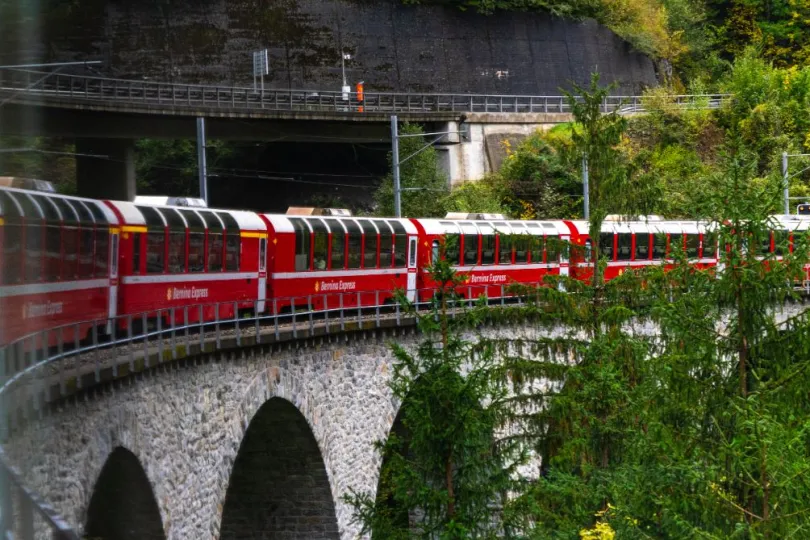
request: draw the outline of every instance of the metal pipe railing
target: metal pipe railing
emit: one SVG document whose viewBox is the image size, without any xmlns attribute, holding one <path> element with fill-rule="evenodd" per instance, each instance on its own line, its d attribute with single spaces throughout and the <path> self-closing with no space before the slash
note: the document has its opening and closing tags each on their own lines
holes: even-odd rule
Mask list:
<svg viewBox="0 0 810 540">
<path fill-rule="evenodd" d="M 251 87 L 155 82 L 23 70 L 0 69 L 0 92 L 12 92 L 17 96 L 32 96 L 85 102 L 90 101 L 140 105 L 145 104 L 173 107 L 200 107 L 216 109 L 261 109 L 285 111 L 358 112 L 361 106 L 364 112 L 393 113 L 467 112 L 473 113 L 571 113 L 570 105 L 565 97 L 544 95 L 490 95 L 480 94 L 363 92 L 362 97 L 354 92 L 348 93 L 346 100 L 340 91 L 304 89 L 267 89 L 259 92 Z M 653 98 L 666 100 L 677 108 L 714 109 L 730 98 L 730 94 L 700 94 L 696 95 L 676 95 Z M 642 96 L 618 95 L 606 97 L 601 107 L 603 112 L 618 111 L 622 113 L 644 112 L 644 102 L 653 99 Z M 42 78 L 40 83 L 31 87 L 31 79 Z"/>
</svg>

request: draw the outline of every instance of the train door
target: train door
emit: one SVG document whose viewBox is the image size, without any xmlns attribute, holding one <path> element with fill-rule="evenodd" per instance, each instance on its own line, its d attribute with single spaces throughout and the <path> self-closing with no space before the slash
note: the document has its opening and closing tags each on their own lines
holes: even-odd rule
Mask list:
<svg viewBox="0 0 810 540">
<path fill-rule="evenodd" d="M 417 237 L 411 236 L 409 240 L 407 275 L 407 299 L 412 302 L 415 301 L 416 296 L 417 260 Z"/>
<path fill-rule="evenodd" d="M 267 273 L 267 237 L 264 236 L 259 239 L 259 263 L 258 267 L 259 271 L 258 276 L 258 301 L 256 307 L 257 314 L 264 312 L 265 308 Z"/>
<path fill-rule="evenodd" d="M 117 296 L 119 281 L 118 269 L 119 257 L 119 235 L 120 229 L 112 228 L 110 236 L 109 269 L 110 269 L 109 284 L 108 313 L 108 319 L 106 333 L 111 335 L 114 329 L 113 323 L 117 313 Z"/>
</svg>

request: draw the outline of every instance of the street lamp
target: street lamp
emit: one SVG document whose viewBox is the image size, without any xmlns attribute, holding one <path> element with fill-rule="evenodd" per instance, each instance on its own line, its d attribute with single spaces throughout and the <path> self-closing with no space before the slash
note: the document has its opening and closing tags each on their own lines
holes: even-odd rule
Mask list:
<svg viewBox="0 0 810 540">
<path fill-rule="evenodd" d="M 350 53 L 346 53 L 341 50 L 341 58 L 342 80 L 342 100 L 348 100 L 351 89 L 347 82 L 345 68 L 345 60 L 351 60 L 352 57 Z"/>
</svg>

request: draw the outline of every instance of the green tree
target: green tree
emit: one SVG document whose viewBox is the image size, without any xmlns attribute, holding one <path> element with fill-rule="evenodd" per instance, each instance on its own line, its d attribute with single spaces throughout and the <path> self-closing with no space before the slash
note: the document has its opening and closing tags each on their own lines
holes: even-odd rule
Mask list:
<svg viewBox="0 0 810 540">
<path fill-rule="evenodd" d="M 494 361 L 494 349 L 486 344 L 476 345 L 462 338 L 462 332 L 480 320 L 481 308 L 458 312 L 463 303 L 454 291 L 464 277 L 456 275 L 448 261 L 438 260 L 429 269 L 438 289 L 427 314 L 416 313 L 419 327 L 426 337 L 413 354 L 398 344 L 392 345 L 396 359 L 390 383 L 393 395 L 402 403 L 398 415 L 403 428 L 400 434 L 392 431 L 387 440 L 376 444 L 384 460 L 376 496 L 354 493 L 346 499 L 355 507 L 355 518 L 362 526 L 362 533 L 372 533 L 375 538 L 393 539 L 414 537 L 456 539 L 497 537 L 506 529 L 505 494 L 515 488 L 514 470 L 524 459 L 519 446 L 508 439 L 495 439 L 504 417 L 503 405 L 507 390 Z M 451 318 L 449 309 L 457 310 Z"/>
<path fill-rule="evenodd" d="M 400 126 L 399 135 L 410 135 L 399 140 L 399 146 L 401 197 L 401 209 L 403 217 L 439 217 L 444 215 L 443 199 L 448 195 L 448 180 L 439 167 L 436 151 L 432 146 L 424 148 L 427 142 L 423 137 L 409 136 L 422 134 L 424 130 L 418 125 L 406 123 Z M 395 215 L 394 202 L 393 176 L 389 173 L 383 180 L 375 194 L 376 214 L 382 216 L 391 216 Z M 393 162 L 389 152 L 389 168 Z"/>
</svg>

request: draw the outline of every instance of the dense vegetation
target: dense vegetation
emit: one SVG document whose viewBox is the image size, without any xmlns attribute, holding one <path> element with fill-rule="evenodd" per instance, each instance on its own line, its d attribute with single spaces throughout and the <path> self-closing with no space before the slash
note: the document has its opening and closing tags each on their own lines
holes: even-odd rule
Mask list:
<svg viewBox="0 0 810 540">
<path fill-rule="evenodd" d="M 426 341 L 414 351 L 398 350 L 390 386 L 402 404 L 402 428 L 378 446 L 384 457 L 378 493 L 351 495 L 358 521 L 377 538 L 578 538 L 589 540 L 624 538 L 805 538 L 810 532 L 810 487 L 807 483 L 810 412 L 806 395 L 810 374 L 810 318 L 802 313 L 777 324 L 773 309 L 794 298 L 793 281 L 803 275 L 810 245 L 799 233 L 794 238 L 794 252 L 779 259 L 756 248 L 769 234 L 768 215 L 774 210 L 761 160 L 771 149 L 754 146 L 739 128 L 748 115 L 723 130 L 707 161 L 699 213 L 717 223 L 722 269 L 698 270 L 679 252 L 670 271 L 653 268 L 603 281 L 604 260 L 595 261 L 589 284 L 563 277 L 547 278 L 545 286 L 519 289 L 530 300 L 527 307 L 487 312 L 486 317 L 517 317 L 542 329 L 529 339 L 464 339 L 482 321 L 478 310 L 447 313 L 456 277 L 443 261 L 431 269 L 444 286 L 422 323 Z M 639 212 L 657 204 L 656 190 L 641 190 L 627 201 L 621 195 L 639 187 L 632 155 L 623 157 L 630 125 L 623 117 L 596 113 L 604 93 L 595 80 L 581 104 L 572 103 L 577 121 L 566 151 L 590 156 L 593 192 L 590 228 L 598 231 L 608 211 Z M 740 78 L 763 66 L 750 60 L 738 68 Z M 725 111 L 710 121 L 721 124 L 736 113 Z M 523 151 L 545 155 L 546 147 L 534 145 Z M 777 236 L 777 244 L 784 254 L 786 238 Z"/>
</svg>

